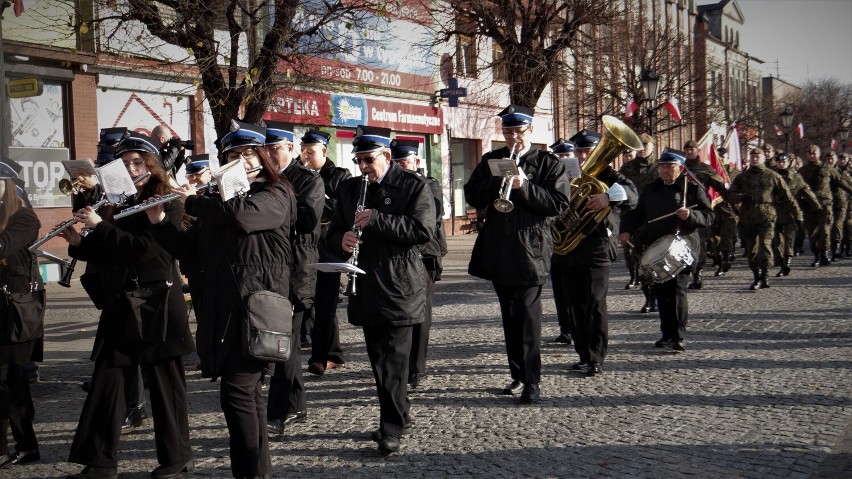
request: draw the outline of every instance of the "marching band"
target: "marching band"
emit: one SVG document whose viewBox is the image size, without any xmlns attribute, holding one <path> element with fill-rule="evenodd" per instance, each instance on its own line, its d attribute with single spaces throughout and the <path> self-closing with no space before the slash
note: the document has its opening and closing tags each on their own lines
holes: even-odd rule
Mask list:
<svg viewBox="0 0 852 479">
<path fill-rule="evenodd" d="M 39 221 L 21 197 L 21 183 L 12 166 L 0 162 L 0 284 L 10 306 L 2 309 L 4 325 L 14 316 L 23 327 L 5 328 L 0 359 L 0 469 L 40 460 L 24 363 L 42 360 L 44 286 L 33 270 L 40 246 L 56 236 L 66 240 L 71 261 L 63 260 L 69 277 L 78 259 L 87 263 L 81 282 L 101 313 L 91 356 L 94 367 L 68 460 L 85 467 L 70 479 L 116 478 L 121 431 L 145 419 L 143 382 L 149 391 L 158 466 L 151 477 L 175 478 L 196 468 L 190 441 L 184 355 L 197 350 L 202 377 L 220 381 L 220 403 L 228 430 L 232 474 L 238 478 L 271 477 L 270 434 L 282 434 L 291 423 L 307 421 L 301 347 L 311 347 L 307 371 L 318 376 L 345 363 L 335 313 L 345 272 L 348 322 L 363 329 L 379 405 L 378 428 L 370 434 L 383 454 L 397 453 L 402 438 L 413 426 L 408 393 L 423 377 L 431 320 L 431 299 L 446 249 L 442 223 L 443 207 L 439 183 L 418 173 L 418 142 L 393 139 L 390 129 L 359 125 L 353 140 L 353 160 L 362 175 L 353 177 L 326 157 L 329 133 L 310 129 L 301 140 L 301 155 L 296 155 L 293 125 L 270 121 L 261 126 L 234 121 L 218 141 L 219 155 L 182 155 L 183 145 L 119 128 L 103 129 L 96 167 L 120 160 L 137 192 L 117 199 L 90 175 L 65 180 L 61 188 L 73 196 L 73 216 L 38 239 Z M 612 116 L 601 119 L 602 134 L 584 128 L 568 141 L 558 140 L 549 152 L 531 143 L 533 109 L 511 104 L 500 113 L 505 147 L 484 154 L 463 188 L 467 202 L 487 215 L 472 252 L 468 273 L 492 282 L 500 306 L 510 377 L 502 392 L 533 404 L 541 399 L 541 292 L 551 276 L 561 331 L 554 343 L 573 344 L 579 360 L 568 369 L 586 376 L 602 375 L 608 340 L 606 295 L 617 242 L 625 248 L 631 277 L 626 289 L 642 284 L 647 300 L 642 312 L 659 310 L 662 337 L 654 346 L 684 352 L 688 289 L 700 288 L 707 232 L 716 218 L 706 190 L 708 186 L 744 211 L 765 210 L 780 194 L 793 212 L 778 263 L 788 275 L 794 230 L 804 220 L 797 206 L 807 185 L 800 181 L 791 192 L 779 175 L 765 167 L 763 150 L 753 150 L 753 163 L 730 190 L 697 157 L 696 142 L 689 140 L 682 151 L 667 148 L 656 161 L 650 135 L 639 136 Z M 757 212 L 744 223 L 755 276 L 752 290 L 767 286 L 767 268 L 772 267 L 771 237 L 775 227 Z M 277 363 L 252 354 L 251 341 L 262 341 L 250 318 L 269 314 L 280 359 Z M 814 266 L 829 264 L 830 224 L 814 215 L 816 243 Z M 245 184 L 232 195 L 224 194 L 238 179 L 213 176 L 216 164 L 236 168 Z M 191 332 L 181 273 L 186 277 L 198 326 L 194 336 Z M 608 165 L 620 155 L 637 165 L 630 179 Z M 263 308 L 257 293 L 273 292 L 287 309 Z M 715 252 L 721 274 L 728 269 L 731 245 Z M 811 203 L 826 217 L 832 205 L 810 194 Z M 187 184 L 177 185 L 173 174 L 184 161 Z M 848 175 L 831 179 L 852 193 Z M 580 178 L 572 178 L 570 159 L 580 166 Z M 6 437 L 10 427 L 16 443 L 9 453 Z M 786 153 L 777 157 L 787 182 Z M 822 168 L 815 150 L 812 169 Z M 267 402 L 263 385 L 271 376 Z"/>
</svg>

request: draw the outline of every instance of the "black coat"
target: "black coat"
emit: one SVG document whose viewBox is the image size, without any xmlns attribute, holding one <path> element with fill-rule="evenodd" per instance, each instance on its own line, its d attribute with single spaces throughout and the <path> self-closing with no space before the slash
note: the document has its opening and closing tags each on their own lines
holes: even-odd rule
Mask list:
<svg viewBox="0 0 852 479">
<path fill-rule="evenodd" d="M 157 244 L 152 234 L 153 227 L 143 212 L 117 220 L 115 224 L 107 221 L 100 222 L 87 236 L 83 237 L 78 247 L 70 246 L 69 253 L 72 257 L 98 265 L 104 301 L 91 358 L 116 366 L 128 366 L 142 361 L 153 363 L 179 356 L 195 351 L 182 292 L 180 280 L 173 256 Z M 124 293 L 133 289 L 135 284 L 143 285 L 171 281 L 168 305 L 168 324 L 165 341 L 146 345 L 134 337 L 132 332 L 136 327 L 136 321 L 127 301 L 123 300 Z M 173 202 L 166 205 L 166 221 L 176 226 L 182 223 L 182 210 L 179 204 Z"/>
<path fill-rule="evenodd" d="M 320 221 L 324 204 L 324 192 L 323 183 L 319 175 L 302 166 L 297 161 L 292 161 L 282 173 L 291 183 L 295 192 L 297 209 L 295 229 L 292 233 L 293 263 L 290 284 L 290 298 L 297 311 L 306 310 L 313 304 L 316 281 L 316 270 L 306 265 L 318 262 L 319 256 L 317 247 L 321 230 L 321 225 Z"/>
<path fill-rule="evenodd" d="M 635 185 L 627 177 L 608 166 L 596 178 L 610 187 L 617 182 L 624 187 L 627 197 L 624 201 L 610 203 L 611 209 L 606 218 L 595 227 L 572 251 L 565 255 L 555 255 L 553 261 L 562 264 L 598 264 L 614 261 L 617 257 L 618 246 L 617 241 L 620 219 L 623 214 L 636 206 L 639 196 Z"/>
<path fill-rule="evenodd" d="M 10 293 L 27 293 L 33 290 L 44 291 L 40 273 L 33 254 L 27 249 L 37 238 L 40 226 L 39 219 L 31 208 L 21 207 L 10 217 L 6 226 L 0 233 L 0 287 L 6 288 Z M 43 338 L 22 342 L 10 342 L 10 330 L 6 328 L 5 308 L 0 308 L 0 334 L 0 364 L 22 364 L 29 361 L 42 361 Z M 0 304 L 6 300 L 0 293 Z"/>
<path fill-rule="evenodd" d="M 567 209 L 570 186 L 564 165 L 554 155 L 533 147 L 521 158 L 520 165 L 528 179 L 521 188 L 512 191 L 510 197 L 515 209 L 507 213 L 498 212 L 493 205 L 498 196 L 502 178 L 492 176 L 488 166 L 488 160 L 506 158 L 510 155 L 506 147 L 485 154 L 464 186 L 465 198 L 470 205 L 480 210 L 487 208 L 486 221 L 475 242 L 469 266 L 469 274 L 501 284 L 512 285 L 543 285 L 548 276 L 553 248 L 551 229 L 552 217 Z"/>
<path fill-rule="evenodd" d="M 445 233 L 443 227 L 443 196 L 441 191 L 441 187 L 437 180 L 431 177 L 424 177 L 420 175 L 428 184 L 434 201 L 435 211 L 435 233 L 428 243 L 421 246 L 421 250 L 427 270 L 437 272 L 439 277 L 442 270 L 442 262 L 441 258 L 447 253 L 447 246 Z"/>
<path fill-rule="evenodd" d="M 422 323 L 425 312 L 425 271 L 419 246 L 428 242 L 434 235 L 435 221 L 434 202 L 426 180 L 392 162 L 381 184 L 375 183 L 368 188 L 365 209 L 373 210 L 370 222 L 362 231 L 362 243 L 359 248 L 358 265 L 367 274 L 357 276 L 357 296 L 349 297 L 348 312 L 349 323 L 359 326 L 373 326 L 386 325 L 401 326 Z M 336 255 L 347 257 L 342 250 L 342 237 L 352 227 L 361 184 L 361 177 L 345 180 L 340 186 L 336 208 L 329 228 L 328 243 Z"/>
<path fill-rule="evenodd" d="M 318 244 L 319 256 L 321 262 L 341 262 L 341 259 L 333 253 L 333 249 L 328 246 L 325 240 L 327 236 L 329 224 L 334 211 L 337 200 L 337 193 L 341 183 L 346 180 L 352 177 L 351 173 L 346 169 L 338 167 L 329 159 L 327 158 L 325 163 L 319 171 L 320 177 L 322 178 L 325 190 L 325 202 L 322 215 L 322 224 L 321 237 Z"/>
<path fill-rule="evenodd" d="M 648 221 L 675 211 L 683 205 L 683 175 L 670 185 L 665 185 L 662 179 L 657 179 L 648 185 L 639 198 L 637 207 L 625 215 L 622 222 L 622 232 L 633 233 L 641 227 L 645 226 L 643 236 L 638 240 L 645 245 L 649 245 L 661 237 L 679 231 L 681 235 L 689 241 L 690 245 L 694 246 L 700 244 L 696 229 L 711 226 L 714 220 L 714 213 L 709 200 L 704 190 L 692 182 L 688 182 L 686 202 L 687 206 L 695 205 L 686 221 L 681 221 L 674 215 L 649 223 Z"/>
<path fill-rule="evenodd" d="M 196 306 L 198 321 L 196 336 L 201 372 L 204 377 L 215 378 L 221 375 L 226 358 L 232 353 L 241 351 L 241 326 L 245 317 L 244 300 L 252 293 L 262 290 L 269 290 L 285 296 L 289 294 L 289 278 L 292 259 L 290 236 L 296 209 L 295 196 L 289 184 L 281 182 L 273 184 L 258 181 L 253 183 L 245 197 L 236 197 L 224 202 L 215 197 L 193 196 L 188 198 L 185 205 L 187 213 L 198 218 L 185 232 L 170 223 L 161 224 L 154 232 L 156 240 L 181 260 L 185 258 L 199 265 L 202 296 L 201 304 Z"/>
</svg>

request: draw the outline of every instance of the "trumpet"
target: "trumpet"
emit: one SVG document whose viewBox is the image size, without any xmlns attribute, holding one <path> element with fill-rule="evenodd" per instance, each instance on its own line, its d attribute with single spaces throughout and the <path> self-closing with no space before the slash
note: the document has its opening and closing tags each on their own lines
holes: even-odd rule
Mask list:
<svg viewBox="0 0 852 479">
<path fill-rule="evenodd" d="M 39 247 L 51 239 L 55 237 L 68 228 L 77 223 L 77 218 L 73 218 L 68 220 L 56 227 L 44 236 L 31 245 L 28 249 L 32 252 L 36 251 Z M 93 210 L 97 210 L 110 202 L 105 198 L 104 198 L 92 206 Z"/>
<path fill-rule="evenodd" d="M 514 174 L 510 171 L 505 171 L 499 191 L 499 197 L 494 202 L 495 209 L 500 212 L 507 213 L 512 211 L 514 207 L 513 203 L 509 200 L 511 193 Z M 514 156 L 517 148 L 513 146 L 508 159 L 511 160 L 517 161 L 517 156 Z"/>
<path fill-rule="evenodd" d="M 72 180 L 67 178 L 64 178 L 59 181 L 58 188 L 65 196 L 69 196 L 80 193 L 83 189 L 80 184 L 79 180 L 77 179 Z"/>
<path fill-rule="evenodd" d="M 365 173 L 361 178 L 361 182 L 359 194 L 359 200 L 355 211 L 356 215 L 365 209 L 365 204 L 368 182 L 368 178 Z M 356 284 L 357 272 L 353 271 L 347 273 L 348 279 L 347 287 L 344 295 L 352 297 L 357 295 Z M 362 233 L 362 229 L 353 225 L 351 231 L 355 232 L 358 238 L 358 242 L 352 252 L 349 263 L 356 267 L 358 263 L 359 246 Z"/>
<path fill-rule="evenodd" d="M 156 206 L 170 202 L 180 198 L 180 194 L 176 193 L 170 193 L 150 202 L 133 206 L 125 209 L 115 214 L 113 217 L 116 220 L 141 212 L 145 211 Z M 218 186 L 218 182 L 212 181 L 195 189 L 196 191 L 207 190 L 205 193 L 211 192 L 214 188 Z M 246 170 L 246 173 L 250 173 L 261 170 L 263 166 L 260 166 Z"/>
</svg>

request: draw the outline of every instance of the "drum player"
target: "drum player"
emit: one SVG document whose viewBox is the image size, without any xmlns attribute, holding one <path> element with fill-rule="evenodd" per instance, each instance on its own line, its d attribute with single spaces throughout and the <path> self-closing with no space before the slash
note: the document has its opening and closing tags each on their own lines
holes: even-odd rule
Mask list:
<svg viewBox="0 0 852 479">
<path fill-rule="evenodd" d="M 699 241 L 697 229 L 709 227 L 713 223 L 714 215 L 707 194 L 699 185 L 687 180 L 684 174 L 685 153 L 677 150 L 668 149 L 661 155 L 657 166 L 660 177 L 649 184 L 640 196 L 637 207 L 626 214 L 622 220 L 619 241 L 623 246 L 629 241 L 633 232 L 645 225 L 643 240 L 647 255 L 650 253 L 648 246 L 667 235 L 678 235 L 687 240 L 688 244 L 697 246 Z M 687 293 L 691 269 L 687 267 L 656 286 L 662 338 L 654 343 L 657 348 L 669 347 L 676 352 L 685 352 L 684 340 L 688 317 Z M 693 258 L 696 254 L 693 246 Z"/>
</svg>

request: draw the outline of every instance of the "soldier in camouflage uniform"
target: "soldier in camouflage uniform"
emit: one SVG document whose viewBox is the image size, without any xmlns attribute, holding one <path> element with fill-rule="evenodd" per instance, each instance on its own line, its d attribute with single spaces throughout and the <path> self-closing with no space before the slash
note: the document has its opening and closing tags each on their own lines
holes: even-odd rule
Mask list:
<svg viewBox="0 0 852 479">
<path fill-rule="evenodd" d="M 773 242 L 773 252 L 775 256 L 776 263 L 780 263 L 780 270 L 775 277 L 788 276 L 791 270 L 790 266 L 791 258 L 794 254 L 794 240 L 797 232 L 801 226 L 801 221 L 797 221 L 793 211 L 779 204 L 777 208 L 777 217 L 775 227 L 775 238 Z M 803 214 L 816 215 L 823 208 L 814 194 L 798 173 L 789 169 L 789 156 L 782 152 L 775 159 L 776 166 L 775 170 L 787 184 L 791 194 L 798 202 Z"/>
<path fill-rule="evenodd" d="M 715 220 L 710 229 L 709 240 L 714 256 L 714 265 L 718 267 L 715 276 L 724 276 L 730 268 L 730 262 L 737 235 L 738 208 L 734 205 L 725 201 L 719 201 L 714 207 Z M 729 185 L 740 172 L 727 161 L 727 150 L 719 147 L 718 154 L 727 178 L 722 179 Z"/>
<path fill-rule="evenodd" d="M 848 195 L 849 198 L 846 217 L 843 226 L 843 239 L 840 244 L 840 248 L 837 256 L 845 258 L 852 257 L 852 195 Z M 850 154 L 845 152 L 839 156 L 837 167 L 838 171 L 845 177 L 852 180 L 852 168 L 850 168 Z"/>
<path fill-rule="evenodd" d="M 749 265 L 753 273 L 754 281 L 749 289 L 756 290 L 769 287 L 767 280 L 767 269 L 772 263 L 773 254 L 772 245 L 777 215 L 776 206 L 786 209 L 798 222 L 802 222 L 802 213 L 785 182 L 779 175 L 765 166 L 765 155 L 762 149 L 756 148 L 749 153 L 749 168 L 737 177 L 732 184 L 729 193 L 741 202 L 740 215 L 740 224 Z"/>
<path fill-rule="evenodd" d="M 802 166 L 798 171 L 823 206 L 823 211 L 816 215 L 807 215 L 804 225 L 810 239 L 811 248 L 814 254 L 813 267 L 826 266 L 831 264 L 827 256 L 829 242 L 833 220 L 833 204 L 837 189 L 842 189 L 852 194 L 852 182 L 845 178 L 834 168 L 826 165 L 820 160 L 820 148 L 815 145 L 810 145 L 808 153 L 808 163 Z"/>
<path fill-rule="evenodd" d="M 643 134 L 639 137 L 643 145 L 643 150 L 637 152 L 632 150 L 626 151 L 622 157 L 623 164 L 619 172 L 634 183 L 640 196 L 646 185 L 658 178 L 659 174 L 656 167 L 657 163 L 655 154 L 653 137 L 647 134 Z M 638 273 L 639 262 L 643 252 L 639 244 L 632 246 L 626 243 L 623 248 L 625 259 L 630 275 L 630 280 L 624 289 L 630 289 L 640 285 L 640 279 Z M 649 297 L 646 293 L 646 304 Z"/>
<path fill-rule="evenodd" d="M 701 161 L 698 157 L 697 143 L 691 139 L 684 144 L 683 150 L 686 156 L 685 168 L 699 181 L 704 188 L 712 187 L 723 199 L 727 199 L 727 189 L 723 179 L 714 169 L 707 164 Z M 707 244 L 709 236 L 709 231 L 707 227 L 698 229 L 700 241 L 700 250 L 697 255 L 696 261 L 693 267 L 692 276 L 692 280 L 688 286 L 689 289 L 699 289 L 703 286 L 700 273 L 706 262 L 707 252 Z"/>
<path fill-rule="evenodd" d="M 831 234 L 829 254 L 829 260 L 834 263 L 838 258 L 837 252 L 839 246 L 844 239 L 844 227 L 849 209 L 848 206 L 850 195 L 842 189 L 836 189 L 832 210 L 833 220 L 831 228 Z M 829 151 L 824 155 L 823 159 L 825 164 L 837 170 L 839 174 L 848 180 L 850 178 L 842 173 L 837 167 L 837 156 L 835 152 Z"/>
</svg>

